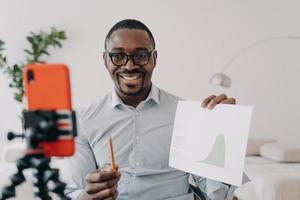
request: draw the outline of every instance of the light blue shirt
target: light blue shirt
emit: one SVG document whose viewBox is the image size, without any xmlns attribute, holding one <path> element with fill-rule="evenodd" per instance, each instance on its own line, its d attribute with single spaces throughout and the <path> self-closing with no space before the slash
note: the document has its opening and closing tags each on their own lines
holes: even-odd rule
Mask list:
<svg viewBox="0 0 300 200">
<path fill-rule="evenodd" d="M 109 137 L 112 137 L 117 165 L 122 175 L 118 184 L 119 200 L 163 200 L 167 199 L 178 200 L 193 200 L 194 197 L 190 190 L 189 177 L 188 173 L 172 168 L 168 166 L 170 145 L 171 141 L 173 125 L 177 103 L 179 98 L 164 91 L 152 84 L 151 90 L 146 100 L 142 101 L 136 108 L 124 104 L 114 90 L 101 100 L 96 102 L 81 111 L 78 115 L 79 136 L 76 139 L 76 152 L 74 156 L 66 159 L 63 171 L 64 179 L 67 183 L 66 194 L 73 199 L 76 199 L 80 193 L 84 191 L 85 185 L 85 178 L 88 173 L 102 167 L 106 164 L 111 162 L 109 150 L 107 143 Z M 207 198 L 220 199 L 224 199 L 228 196 L 232 195 L 227 185 L 213 181 L 194 176 L 197 185 L 205 194 Z"/>
</svg>

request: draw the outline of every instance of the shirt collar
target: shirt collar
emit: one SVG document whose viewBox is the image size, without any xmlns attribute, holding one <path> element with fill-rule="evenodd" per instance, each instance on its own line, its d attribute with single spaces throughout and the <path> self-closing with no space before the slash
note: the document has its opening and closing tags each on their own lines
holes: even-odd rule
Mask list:
<svg viewBox="0 0 300 200">
<path fill-rule="evenodd" d="M 142 102 L 148 102 L 146 101 L 152 100 L 158 104 L 160 103 L 159 92 L 159 88 L 157 88 L 153 83 L 151 86 L 151 89 L 149 93 L 147 99 Z"/>
<path fill-rule="evenodd" d="M 153 84 L 152 83 L 150 91 L 147 98 L 143 101 L 141 102 L 149 102 L 147 101 L 152 100 L 158 104 L 160 103 L 159 94 L 159 88 L 158 88 Z M 114 91 L 113 89 L 111 99 L 112 105 L 112 107 L 115 107 L 119 105 L 124 104 L 120 97 L 119 97 L 117 93 L 114 88 Z"/>
</svg>

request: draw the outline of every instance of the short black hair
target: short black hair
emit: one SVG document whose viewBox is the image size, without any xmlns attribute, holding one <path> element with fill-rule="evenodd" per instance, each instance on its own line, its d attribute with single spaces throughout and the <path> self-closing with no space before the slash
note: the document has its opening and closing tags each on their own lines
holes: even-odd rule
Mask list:
<svg viewBox="0 0 300 200">
<path fill-rule="evenodd" d="M 146 31 L 149 36 L 150 39 L 152 43 L 154 50 L 155 48 L 155 41 L 153 36 L 151 32 L 145 24 L 137 20 L 133 19 L 126 19 L 118 22 L 110 29 L 106 36 L 105 40 L 105 44 L 104 45 L 106 50 L 108 39 L 109 41 L 110 37 L 114 31 L 116 31 L 120 29 L 137 29 L 141 30 Z"/>
</svg>

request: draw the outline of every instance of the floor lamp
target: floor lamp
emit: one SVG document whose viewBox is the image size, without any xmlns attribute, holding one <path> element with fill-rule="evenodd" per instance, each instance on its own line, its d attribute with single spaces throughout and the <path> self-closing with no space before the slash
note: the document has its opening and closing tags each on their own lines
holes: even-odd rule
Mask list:
<svg viewBox="0 0 300 200">
<path fill-rule="evenodd" d="M 277 36 L 271 37 L 257 41 L 248 45 L 232 57 L 223 67 L 220 72 L 213 74 L 211 78 L 210 79 L 210 83 L 214 85 L 217 85 L 223 87 L 230 87 L 231 85 L 231 79 L 225 72 L 227 69 L 231 67 L 235 60 L 245 53 L 249 50 L 260 45 L 274 41 L 279 40 L 300 40 L 300 36 L 287 35 L 283 35 L 281 36 Z"/>
</svg>

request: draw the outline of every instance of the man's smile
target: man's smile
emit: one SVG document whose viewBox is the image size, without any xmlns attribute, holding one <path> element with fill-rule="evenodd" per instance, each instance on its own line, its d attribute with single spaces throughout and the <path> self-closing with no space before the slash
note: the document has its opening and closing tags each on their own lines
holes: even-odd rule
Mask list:
<svg viewBox="0 0 300 200">
<path fill-rule="evenodd" d="M 117 76 L 119 80 L 120 81 L 124 84 L 130 87 L 135 86 L 142 84 L 143 78 L 145 74 L 144 72 L 140 71 L 131 71 L 133 72 L 127 71 L 121 71 L 117 73 Z"/>
<path fill-rule="evenodd" d="M 122 79 L 129 80 L 136 80 L 142 77 L 142 74 L 140 73 L 120 73 L 119 75 Z"/>
</svg>

